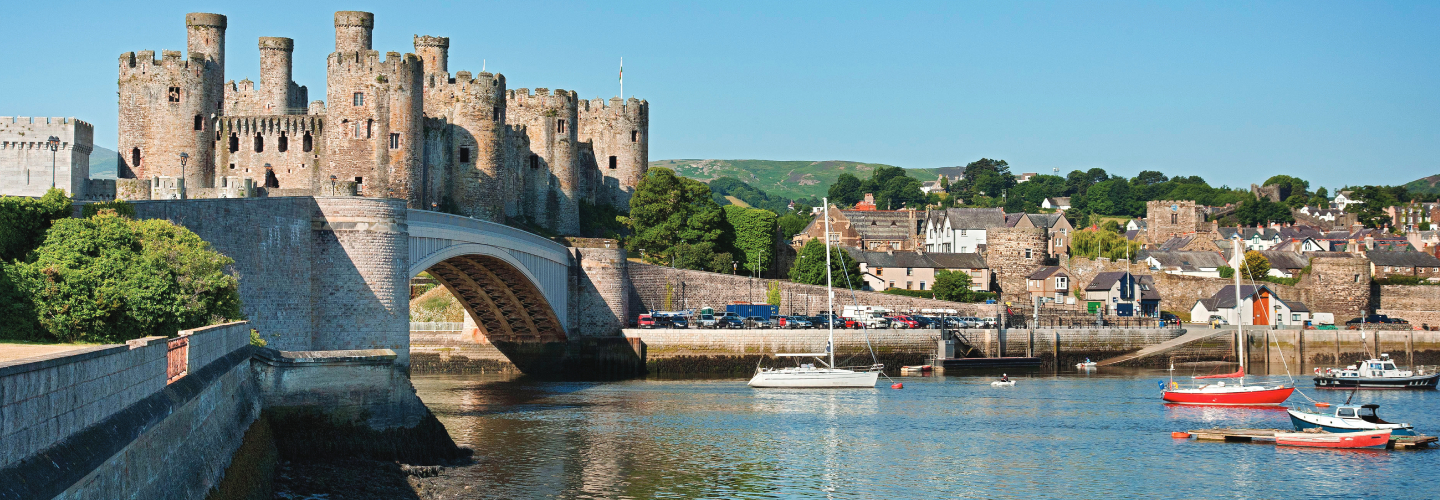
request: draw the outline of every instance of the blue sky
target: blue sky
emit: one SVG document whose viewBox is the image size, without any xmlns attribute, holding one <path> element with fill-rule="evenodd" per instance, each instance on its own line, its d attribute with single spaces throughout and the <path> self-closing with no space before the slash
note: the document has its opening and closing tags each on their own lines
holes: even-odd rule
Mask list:
<svg viewBox="0 0 1440 500">
<path fill-rule="evenodd" d="M 1400 183 L 1440 172 L 1440 3 L 1184 2 L 717 2 L 712 4 L 643 2 L 267 2 L 11 2 L 0 21 L 7 70 L 0 72 L 0 115 L 76 116 L 96 124 L 96 144 L 113 148 L 116 141 L 116 66 L 121 52 L 185 48 L 184 13 L 216 12 L 228 15 L 227 78 L 258 78 L 257 36 L 295 38 L 295 80 L 323 96 L 325 56 L 333 50 L 333 10 L 367 10 L 377 13 L 376 50 L 410 52 L 414 33 L 451 37 L 451 71 L 502 71 L 511 87 L 573 88 L 586 97 L 616 95 L 617 63 L 625 57 L 626 93 L 651 101 L 651 159 L 697 158 L 870 161 L 910 167 L 952 167 L 983 157 L 1007 159 L 1017 172 L 1098 168 L 1128 176 L 1147 168 L 1173 175 L 1200 175 L 1215 184 L 1247 185 L 1275 174 L 1297 175 L 1317 185 Z"/>
</svg>

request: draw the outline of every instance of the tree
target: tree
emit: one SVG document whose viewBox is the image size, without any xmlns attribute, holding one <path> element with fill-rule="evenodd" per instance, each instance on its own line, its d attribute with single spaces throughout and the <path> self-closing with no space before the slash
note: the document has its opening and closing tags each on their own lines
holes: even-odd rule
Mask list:
<svg viewBox="0 0 1440 500">
<path fill-rule="evenodd" d="M 626 240 L 626 249 L 633 253 L 642 253 L 651 263 L 669 263 L 673 255 L 670 249 L 678 244 L 716 243 L 728 229 L 723 211 L 711 198 L 709 187 L 705 184 L 691 179 L 679 177 L 670 169 L 659 167 L 649 170 L 638 186 L 631 200 L 630 216 L 617 218 L 632 230 L 632 236 Z"/>
<path fill-rule="evenodd" d="M 1389 207 L 1397 205 L 1403 200 L 1411 199 L 1408 192 L 1403 186 L 1362 186 L 1353 189 L 1350 197 L 1361 201 L 1363 203 L 1347 207 L 1347 211 L 1356 213 L 1358 221 L 1368 227 L 1377 228 L 1388 225 L 1393 222 L 1385 210 Z"/>
<path fill-rule="evenodd" d="M 876 193 L 876 206 L 883 209 L 898 209 L 906 207 L 917 208 L 923 208 L 923 203 L 926 195 L 920 190 L 922 183 L 914 178 L 902 175 L 900 176 L 891 176 L 881 184 Z"/>
<path fill-rule="evenodd" d="M 1105 215 L 1121 215 L 1126 216 L 1135 215 L 1136 202 L 1133 197 L 1130 184 L 1125 180 L 1120 178 L 1116 178 L 1097 183 L 1089 188 L 1086 195 L 1087 205 L 1086 207 L 1095 213 Z"/>
<path fill-rule="evenodd" d="M 241 318 L 237 278 L 224 272 L 234 261 L 214 251 L 193 232 L 164 220 L 136 221 L 107 212 L 91 218 L 58 220 L 47 233 L 44 243 L 34 251 L 34 260 L 18 264 L 19 287 L 32 298 L 37 321 L 49 336 L 59 341 L 116 342 L 151 335 L 169 335 L 176 331 Z"/>
<path fill-rule="evenodd" d="M 950 182 L 948 176 L 940 175 L 939 185 L 942 191 L 948 192 L 950 186 Z"/>
<path fill-rule="evenodd" d="M 1117 234 L 1124 234 L 1125 232 L 1124 228 L 1120 224 L 1114 220 L 1107 220 L 1102 224 L 1100 225 L 1099 229 L 1105 231 Z"/>
<path fill-rule="evenodd" d="M 973 278 L 967 273 L 960 271 L 939 270 L 936 274 L 933 289 L 935 299 L 959 302 L 971 302 L 974 295 L 971 287 Z"/>
<path fill-rule="evenodd" d="M 1221 278 L 1234 278 L 1234 269 L 1229 266 L 1222 266 L 1217 269 Z"/>
<path fill-rule="evenodd" d="M 1279 196 L 1281 200 L 1287 200 L 1292 196 L 1299 195 L 1303 197 L 1307 195 L 1309 186 L 1308 182 L 1298 178 L 1287 175 L 1275 175 L 1265 181 L 1261 186 L 1269 186 L 1274 185 L 1279 187 Z"/>
<path fill-rule="evenodd" d="M 809 213 L 788 212 L 777 219 L 777 224 L 780 234 L 781 239 L 785 241 L 789 241 L 809 224 L 814 217 L 807 214 Z"/>
<path fill-rule="evenodd" d="M 723 207 L 726 219 L 735 232 L 730 243 L 736 251 L 735 256 L 740 260 L 742 268 L 751 273 L 766 269 L 774 258 L 775 235 L 777 226 L 775 213 L 766 210 L 755 208 L 745 208 L 733 205 Z"/>
<path fill-rule="evenodd" d="M 789 273 L 790 278 L 793 282 L 816 285 L 826 285 L 825 248 L 824 242 L 818 239 L 812 239 L 803 246 Z M 831 247 L 831 270 L 834 287 L 860 289 L 865 285 L 859 270 L 859 264 L 844 251 L 836 247 Z"/>
<path fill-rule="evenodd" d="M 1243 277 L 1253 281 L 1262 281 L 1267 277 L 1270 269 L 1270 264 L 1267 258 L 1258 251 L 1252 250 L 1245 252 Z"/>
<path fill-rule="evenodd" d="M 986 158 L 981 159 L 967 164 L 964 171 L 964 177 L 961 182 L 962 190 L 971 196 L 981 195 L 998 198 L 1005 191 L 1015 185 L 1015 180 L 1009 169 L 1007 161 L 1001 160 L 994 160 Z"/>
<path fill-rule="evenodd" d="M 1147 171 L 1141 171 L 1136 177 L 1131 180 L 1131 183 L 1136 186 L 1146 186 L 1164 183 L 1170 181 L 1162 172 L 1146 170 Z"/>
<path fill-rule="evenodd" d="M 70 216 L 72 208 L 71 201 L 64 191 L 56 188 L 50 188 L 41 199 L 11 196 L 0 196 L 0 260 L 9 261 L 24 259 L 29 252 L 44 242 L 46 230 L 50 228 L 53 222 Z"/>
<path fill-rule="evenodd" d="M 1141 245 L 1137 242 L 1128 240 L 1122 235 L 1108 231 L 1088 229 L 1073 232 L 1070 245 L 1070 253 L 1074 256 L 1096 259 L 1104 257 L 1114 260 L 1125 259 L 1134 259 L 1141 249 Z"/>
<path fill-rule="evenodd" d="M 766 303 L 770 305 L 778 306 L 782 305 L 782 294 L 779 282 L 772 281 L 766 284 L 767 291 L 766 296 Z"/>
<path fill-rule="evenodd" d="M 829 202 L 842 207 L 852 206 L 863 199 L 863 194 L 860 180 L 852 174 L 846 173 L 842 173 L 833 185 L 831 185 L 828 191 Z"/>
<path fill-rule="evenodd" d="M 1284 204 L 1273 202 L 1264 197 L 1256 198 L 1251 199 L 1241 202 L 1235 213 L 1240 223 L 1246 225 L 1254 225 L 1267 223 L 1290 222 L 1294 221 L 1290 208 Z"/>
</svg>

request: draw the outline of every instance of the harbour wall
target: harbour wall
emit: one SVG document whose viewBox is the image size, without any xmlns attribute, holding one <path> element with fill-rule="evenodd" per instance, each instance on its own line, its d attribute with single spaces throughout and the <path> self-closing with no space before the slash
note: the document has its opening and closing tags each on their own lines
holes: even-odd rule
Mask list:
<svg viewBox="0 0 1440 500">
<path fill-rule="evenodd" d="M 1307 372 L 1314 367 L 1334 367 L 1352 364 L 1386 353 L 1401 365 L 1440 365 L 1440 331 L 1410 330 L 1250 330 L 1246 329 L 1248 350 L 1248 370 L 1257 373 L 1285 373 L 1287 363 L 1292 373 Z M 1233 338 L 1233 329 L 1224 331 Z"/>
<path fill-rule="evenodd" d="M 0 363 L 0 499 L 59 498 L 208 498 L 266 497 L 276 458 L 292 458 L 321 454 L 407 460 L 413 463 L 432 463 L 464 455 L 416 396 L 393 350 L 285 352 L 250 345 L 251 323 L 236 322 L 179 332 L 175 338 L 155 337 Z"/>
</svg>

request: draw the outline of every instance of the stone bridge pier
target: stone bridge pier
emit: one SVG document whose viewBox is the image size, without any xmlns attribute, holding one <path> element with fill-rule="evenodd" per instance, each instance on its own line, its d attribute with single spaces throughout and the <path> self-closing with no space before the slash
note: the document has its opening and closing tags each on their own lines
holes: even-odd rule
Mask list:
<svg viewBox="0 0 1440 500">
<path fill-rule="evenodd" d="M 539 377 L 580 379 L 629 377 L 643 373 L 643 362 L 621 335 L 629 294 L 624 252 L 606 240 L 577 240 L 570 246 L 507 226 L 459 216 L 404 208 L 405 201 L 354 197 L 286 197 L 134 201 L 138 218 L 164 218 L 189 228 L 235 262 L 244 313 L 270 347 L 287 351 L 390 349 L 397 353 L 396 363 L 409 367 L 409 278 L 427 271 L 459 299 L 481 332 L 524 373 Z"/>
</svg>

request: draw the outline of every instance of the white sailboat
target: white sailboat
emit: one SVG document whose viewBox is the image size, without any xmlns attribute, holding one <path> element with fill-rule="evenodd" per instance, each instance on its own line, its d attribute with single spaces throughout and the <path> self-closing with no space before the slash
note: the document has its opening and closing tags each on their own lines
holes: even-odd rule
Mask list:
<svg viewBox="0 0 1440 500">
<path fill-rule="evenodd" d="M 803 364 L 794 367 L 778 368 L 757 368 L 757 372 L 747 385 L 754 388 L 874 388 L 883 365 L 876 364 L 861 372 L 835 366 L 834 351 L 834 324 L 832 320 L 827 327 L 830 329 L 825 353 L 776 353 L 777 357 L 814 357 L 821 366 L 813 364 Z M 824 208 L 827 291 L 829 310 L 833 312 L 834 293 L 832 279 L 829 233 L 828 198 L 821 201 Z"/>
</svg>

